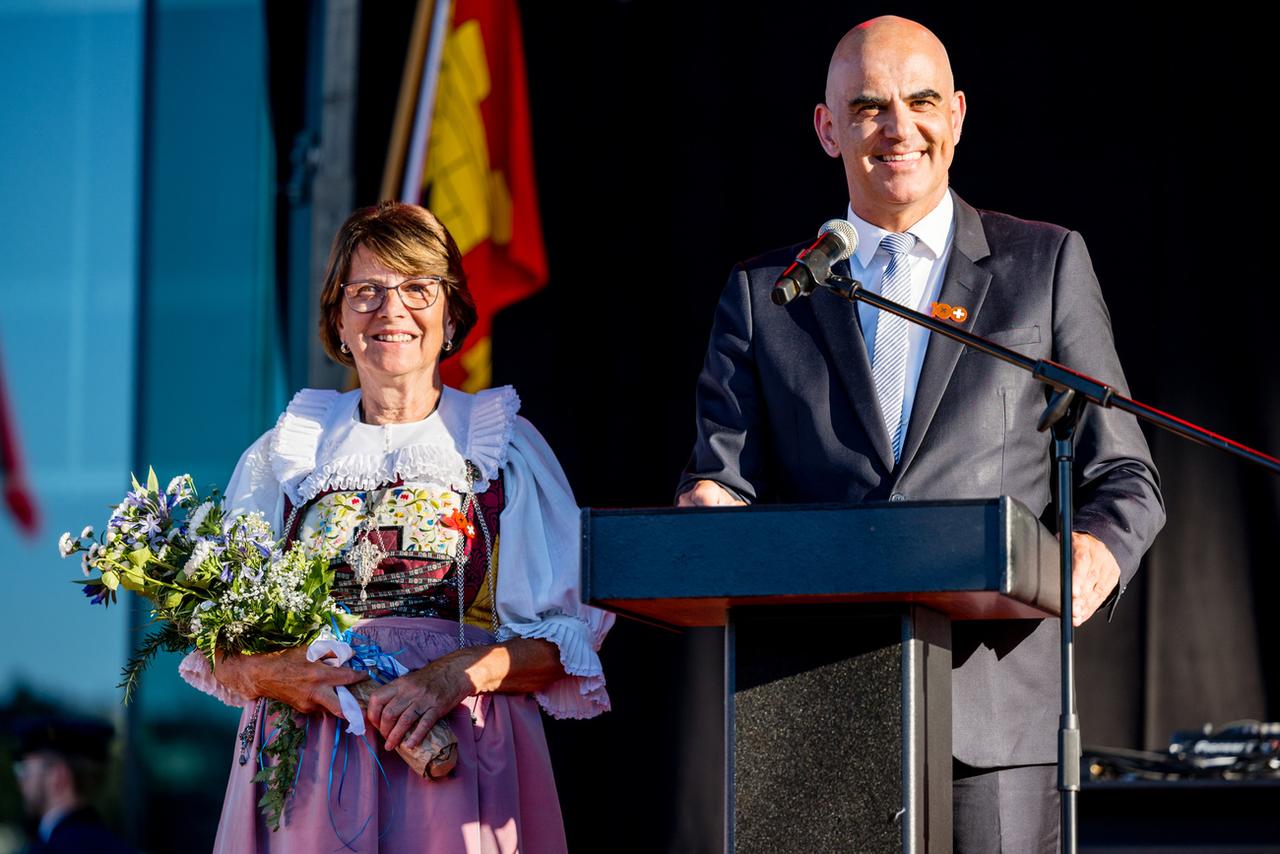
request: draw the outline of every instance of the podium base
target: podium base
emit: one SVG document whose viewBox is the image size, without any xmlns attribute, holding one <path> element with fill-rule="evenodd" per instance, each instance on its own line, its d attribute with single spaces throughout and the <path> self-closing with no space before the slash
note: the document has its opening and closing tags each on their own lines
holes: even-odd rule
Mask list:
<svg viewBox="0 0 1280 854">
<path fill-rule="evenodd" d="M 951 754 L 951 666 L 950 623 L 946 616 L 919 606 L 801 607 L 732 609 L 726 637 L 726 850 L 736 852 L 833 851 L 886 852 L 950 852 L 952 847 Z"/>
</svg>

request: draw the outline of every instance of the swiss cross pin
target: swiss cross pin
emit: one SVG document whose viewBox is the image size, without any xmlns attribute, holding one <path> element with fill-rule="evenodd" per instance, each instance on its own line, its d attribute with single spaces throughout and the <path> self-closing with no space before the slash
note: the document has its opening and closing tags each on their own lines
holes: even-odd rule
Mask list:
<svg viewBox="0 0 1280 854">
<path fill-rule="evenodd" d="M 968 312 L 966 308 L 962 306 L 956 305 L 955 306 L 938 302 L 934 302 L 930 304 L 933 317 L 940 319 L 950 320 L 956 323 L 963 323 L 968 317 Z"/>
</svg>

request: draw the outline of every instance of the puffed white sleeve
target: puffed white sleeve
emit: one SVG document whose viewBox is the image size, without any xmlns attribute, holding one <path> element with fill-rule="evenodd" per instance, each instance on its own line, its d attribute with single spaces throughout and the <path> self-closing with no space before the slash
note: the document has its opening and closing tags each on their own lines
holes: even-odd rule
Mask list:
<svg viewBox="0 0 1280 854">
<path fill-rule="evenodd" d="M 503 471 L 506 504 L 500 516 L 497 585 L 499 641 L 517 637 L 545 639 L 557 645 L 566 676 L 534 694 L 543 709 L 554 718 L 591 718 L 611 708 L 598 651 L 615 618 L 613 614 L 582 604 L 580 596 L 580 514 L 567 479 L 546 441 L 526 419 L 517 418 Z"/>
<path fill-rule="evenodd" d="M 270 458 L 271 442 L 275 430 L 269 430 L 242 453 L 224 493 L 224 507 L 230 516 L 260 511 L 278 537 L 282 535 L 284 494 L 274 472 Z"/>
<path fill-rule="evenodd" d="M 272 431 L 268 431 L 248 448 L 241 456 L 224 493 L 224 506 L 230 516 L 259 511 L 278 534 L 282 523 L 283 495 L 273 473 L 269 458 Z M 230 690 L 215 678 L 208 660 L 202 652 L 194 650 L 179 663 L 179 674 L 189 685 L 229 705 L 240 707 L 250 703 L 252 699 Z"/>
</svg>

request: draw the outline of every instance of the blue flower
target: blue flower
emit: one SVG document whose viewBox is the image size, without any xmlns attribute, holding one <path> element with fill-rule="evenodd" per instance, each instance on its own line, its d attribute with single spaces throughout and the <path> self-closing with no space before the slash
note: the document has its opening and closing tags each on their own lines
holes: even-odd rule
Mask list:
<svg viewBox="0 0 1280 854">
<path fill-rule="evenodd" d="M 96 605 L 101 604 L 107 605 L 110 594 L 109 590 L 105 585 L 97 584 L 85 584 L 83 587 L 83 592 L 90 600 L 90 604 Z"/>
</svg>

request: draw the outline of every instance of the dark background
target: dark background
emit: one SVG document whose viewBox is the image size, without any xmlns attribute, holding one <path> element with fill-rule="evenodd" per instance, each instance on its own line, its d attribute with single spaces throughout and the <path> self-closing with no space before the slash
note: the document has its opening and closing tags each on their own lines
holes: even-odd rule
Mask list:
<svg viewBox="0 0 1280 854">
<path fill-rule="evenodd" d="M 1273 207 L 1277 192 L 1276 104 L 1270 22 L 1145 15 L 1114 5 L 972 9 L 972 4 L 668 3 L 633 2 L 526 3 L 522 11 L 541 205 L 551 272 L 547 290 L 498 316 L 494 337 L 495 382 L 516 385 L 528 416 L 552 442 L 583 506 L 667 505 L 693 437 L 693 389 L 718 294 L 733 261 L 811 236 L 822 221 L 844 213 L 847 197 L 840 164 L 823 155 L 811 128 L 831 49 L 850 25 L 890 10 L 922 21 L 946 42 L 969 109 L 951 183 L 971 205 L 1062 224 L 1084 233 L 1111 310 L 1118 348 L 1135 397 L 1272 453 L 1280 449 L 1280 385 L 1273 374 L 1272 291 Z M 1280 716 L 1280 639 L 1268 613 L 1277 596 L 1277 481 L 1221 453 L 1148 431 L 1168 507 L 1168 524 L 1110 625 L 1096 618 L 1079 633 L 1081 713 L 1086 744 L 1164 749 L 1173 728 Z M 720 712 L 694 702 L 692 687 L 718 684 L 721 675 L 705 641 L 620 621 L 603 651 L 615 712 L 589 722 L 548 723 L 572 848 L 586 851 L 623 828 L 633 850 L 664 850 L 679 833 L 676 802 L 715 810 L 676 780 L 718 760 L 720 747 L 688 737 Z M 413 9 L 410 2 L 363 4 L 356 169 L 358 205 L 376 200 Z M 306 49 L 307 6 L 270 8 L 274 116 L 283 167 L 303 112 L 297 68 Z"/>
</svg>

